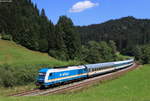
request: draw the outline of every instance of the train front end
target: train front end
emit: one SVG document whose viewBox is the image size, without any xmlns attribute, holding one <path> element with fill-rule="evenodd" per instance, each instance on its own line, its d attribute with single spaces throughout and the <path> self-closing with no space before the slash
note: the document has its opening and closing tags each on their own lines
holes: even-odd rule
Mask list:
<svg viewBox="0 0 150 101">
<path fill-rule="evenodd" d="M 42 68 L 44 69 L 40 69 L 38 73 L 38 76 L 36 81 L 36 85 L 41 87 L 42 86 L 46 85 L 45 84 L 45 80 L 47 72 L 49 69 L 47 68 Z"/>
</svg>

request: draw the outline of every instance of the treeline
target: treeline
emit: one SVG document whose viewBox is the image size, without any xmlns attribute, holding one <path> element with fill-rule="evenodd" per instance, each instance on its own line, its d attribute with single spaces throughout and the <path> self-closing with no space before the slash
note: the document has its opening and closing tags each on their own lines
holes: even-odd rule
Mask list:
<svg viewBox="0 0 150 101">
<path fill-rule="evenodd" d="M 104 41 L 109 42 L 107 41 L 112 40 L 116 43 L 118 51 L 120 51 L 125 54 L 128 55 L 132 55 L 132 51 L 131 50 L 136 47 L 134 46 L 140 45 L 144 45 L 150 43 L 150 20 L 146 19 L 135 19 L 134 17 L 130 16 L 129 17 L 125 17 L 117 20 L 111 20 L 101 24 L 90 25 L 88 26 L 77 27 L 77 30 L 80 32 L 81 36 L 82 44 L 86 44 L 88 42 L 92 40 L 94 40 L 98 42 Z"/>
<path fill-rule="evenodd" d="M 78 60 L 88 62 L 90 63 L 101 62 L 112 60 L 114 54 L 116 53 L 112 53 L 113 48 L 107 44 L 110 42 L 95 43 L 97 42 L 87 42 L 87 44 L 83 46 L 82 46 L 81 42 L 81 38 L 80 34 L 74 25 L 71 19 L 65 16 L 60 16 L 60 17 L 56 25 L 53 24 L 47 17 L 43 8 L 40 12 L 37 7 L 37 6 L 32 3 L 31 0 L 13 0 L 13 2 L 9 3 L 0 3 L 0 32 L 2 36 L 2 38 L 8 40 L 12 40 L 19 44 L 20 44 L 30 49 L 43 52 L 47 52 L 49 55 L 62 60 Z M 93 49 L 96 48 L 98 49 Z"/>
</svg>

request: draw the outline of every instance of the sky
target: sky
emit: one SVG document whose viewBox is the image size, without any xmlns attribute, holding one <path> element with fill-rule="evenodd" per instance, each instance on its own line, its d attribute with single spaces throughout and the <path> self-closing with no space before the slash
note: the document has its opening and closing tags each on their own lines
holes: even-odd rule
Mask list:
<svg viewBox="0 0 150 101">
<path fill-rule="evenodd" d="M 33 3 L 37 4 L 37 7 L 41 10 L 43 7 L 44 9 L 46 14 L 51 21 L 55 24 L 56 24 L 59 18 L 59 16 L 65 15 L 71 18 L 74 24 L 77 25 L 82 26 L 86 25 L 103 23 L 104 22 L 113 19 L 118 19 L 122 17 L 130 16 L 134 16 L 136 18 L 150 18 L 150 0 L 32 0 Z"/>
</svg>

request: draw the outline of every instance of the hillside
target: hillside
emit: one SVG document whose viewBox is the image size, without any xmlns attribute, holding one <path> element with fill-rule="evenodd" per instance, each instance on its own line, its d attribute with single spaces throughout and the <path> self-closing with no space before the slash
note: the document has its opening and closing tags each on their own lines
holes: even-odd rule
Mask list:
<svg viewBox="0 0 150 101">
<path fill-rule="evenodd" d="M 138 19 L 131 16 L 127 17 L 126 17 L 118 19 L 110 20 L 106 22 L 99 24 L 93 24 L 93 25 L 77 27 L 77 30 L 80 32 L 81 36 L 82 43 L 85 44 L 89 41 L 96 41 L 100 42 L 101 41 L 105 41 L 109 42 L 109 40 L 113 40 L 116 43 L 118 50 L 124 53 L 128 53 L 128 55 L 130 55 L 129 53 L 132 53 L 132 49 L 137 45 L 144 45 L 150 43 L 150 24 L 150 20 L 148 19 Z"/>
<path fill-rule="evenodd" d="M 1 40 L 0 41 L 0 88 L 2 92 L 1 86 L 2 87 L 8 88 L 10 87 L 25 86 L 25 85 L 28 87 L 27 85 L 32 84 L 34 84 L 36 80 L 37 74 L 39 69 L 45 67 L 63 66 L 66 65 L 77 65 L 80 63 L 76 61 L 60 61 L 53 58 L 48 55 L 49 54 L 33 51 L 32 51 L 11 41 Z M 21 89 L 26 89 L 26 87 L 21 87 Z M 17 87 L 16 89 L 18 89 Z M 2 93 L 1 91 L 0 93 Z"/>
<path fill-rule="evenodd" d="M 4 40 L 0 40 L 0 65 L 3 64 L 16 65 L 14 66 L 18 65 L 16 66 L 28 65 L 43 64 L 52 65 L 50 66 L 55 65 L 64 65 L 68 63 L 66 62 L 62 62 L 55 59 L 51 57 L 46 53 L 36 52 L 37 51 L 32 51 L 22 46 L 16 44 L 16 43 Z"/>
<path fill-rule="evenodd" d="M 145 66 L 141 66 L 141 68 L 135 70 L 126 74 L 126 75 L 119 78 L 102 84 L 98 84 L 94 86 L 89 89 L 84 90 L 79 92 L 75 92 L 68 94 L 55 95 L 47 96 L 41 97 L 43 96 L 29 97 L 13 97 L 5 98 L 1 96 L 0 99 L 0 101 L 38 101 L 47 101 L 47 99 L 50 101 L 88 101 L 149 101 L 150 97 L 150 80 L 149 76 L 150 72 L 150 65 L 143 65 Z"/>
</svg>

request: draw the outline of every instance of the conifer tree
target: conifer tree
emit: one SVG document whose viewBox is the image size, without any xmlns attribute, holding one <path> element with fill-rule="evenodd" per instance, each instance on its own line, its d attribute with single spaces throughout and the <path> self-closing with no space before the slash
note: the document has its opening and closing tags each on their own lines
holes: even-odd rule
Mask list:
<svg viewBox="0 0 150 101">
<path fill-rule="evenodd" d="M 74 59 L 79 53 L 79 52 L 81 45 L 80 41 L 79 32 L 78 34 L 75 30 L 75 28 L 71 19 L 65 16 L 61 16 L 59 19 L 58 24 L 62 29 L 64 33 L 63 39 L 67 49 L 67 53 L 69 57 L 68 59 Z"/>
</svg>

